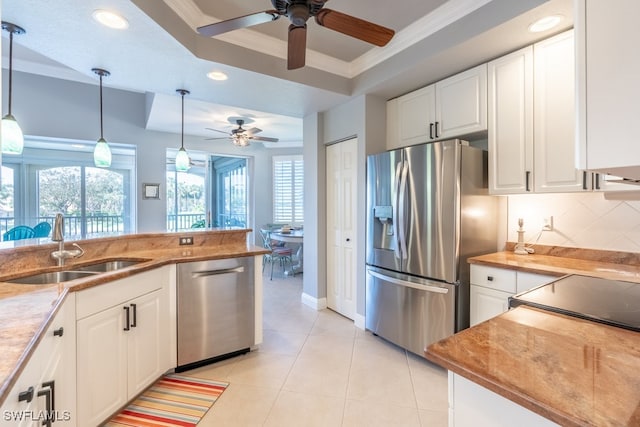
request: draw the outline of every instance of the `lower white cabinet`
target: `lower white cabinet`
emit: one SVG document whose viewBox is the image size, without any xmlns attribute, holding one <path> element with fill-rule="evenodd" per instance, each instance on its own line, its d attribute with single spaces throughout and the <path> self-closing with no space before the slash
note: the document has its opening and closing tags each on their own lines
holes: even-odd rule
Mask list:
<svg viewBox="0 0 640 427">
<path fill-rule="evenodd" d="M 75 331 L 75 309 L 74 294 L 70 293 L 67 297 L 48 327 L 0 409 L 0 426 L 49 426 L 53 425 L 71 427 L 78 425 L 76 416 Z"/>
<path fill-rule="evenodd" d="M 169 369 L 173 367 L 170 352 L 169 276 L 167 268 L 159 268 L 79 292 L 77 298 L 77 390 L 78 424 L 84 426 L 98 425 L 124 405 Z"/>
<path fill-rule="evenodd" d="M 474 427 L 478 426 L 509 427 L 516 425 L 520 427 L 544 427 L 557 426 L 557 424 L 519 405 L 508 399 L 461 376 L 449 371 L 449 427 Z"/>
<path fill-rule="evenodd" d="M 508 311 L 508 298 L 513 295 L 554 280 L 558 276 L 539 274 L 473 264 L 470 267 L 470 327 Z"/>
</svg>

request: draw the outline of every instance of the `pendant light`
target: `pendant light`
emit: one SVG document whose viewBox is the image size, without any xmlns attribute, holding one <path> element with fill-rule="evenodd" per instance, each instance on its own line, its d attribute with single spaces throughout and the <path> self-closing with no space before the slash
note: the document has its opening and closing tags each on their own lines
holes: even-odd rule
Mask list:
<svg viewBox="0 0 640 427">
<path fill-rule="evenodd" d="M 175 159 L 175 167 L 176 171 L 181 172 L 185 172 L 189 170 L 190 166 L 190 159 L 184 147 L 184 95 L 191 93 L 187 90 L 183 89 L 179 89 L 175 91 L 182 96 L 182 117 L 181 140 L 181 147 L 178 152 Z"/>
<path fill-rule="evenodd" d="M 96 167 L 110 167 L 112 158 L 111 151 L 107 142 L 103 136 L 103 86 L 102 82 L 103 78 L 108 76 L 111 74 L 106 70 L 97 68 L 93 68 L 92 71 L 99 76 L 100 80 L 100 136 L 94 148 L 94 163 Z"/>
<path fill-rule="evenodd" d="M 22 28 L 14 24 L 8 22 L 2 21 L 2 29 L 9 32 L 10 45 L 9 48 L 9 66 L 8 89 L 8 113 L 2 118 L 1 127 L 1 151 L 5 154 L 21 154 L 24 146 L 24 138 L 23 133 L 12 113 L 12 60 L 13 38 L 14 34 L 24 34 L 26 31 Z"/>
</svg>

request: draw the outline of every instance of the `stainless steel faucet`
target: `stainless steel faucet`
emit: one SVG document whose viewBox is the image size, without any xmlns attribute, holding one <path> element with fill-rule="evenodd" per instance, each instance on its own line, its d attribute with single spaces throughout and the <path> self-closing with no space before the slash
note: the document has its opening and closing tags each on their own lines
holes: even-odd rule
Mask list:
<svg viewBox="0 0 640 427">
<path fill-rule="evenodd" d="M 66 259 L 79 257 L 83 255 L 84 251 L 78 244 L 74 243 L 71 245 L 76 247 L 78 249 L 70 250 L 64 250 L 64 218 L 62 214 L 58 213 L 55 218 L 52 235 L 52 240 L 59 242 L 59 246 L 58 250 L 51 253 L 51 257 L 57 260 L 59 266 L 63 266 Z"/>
</svg>

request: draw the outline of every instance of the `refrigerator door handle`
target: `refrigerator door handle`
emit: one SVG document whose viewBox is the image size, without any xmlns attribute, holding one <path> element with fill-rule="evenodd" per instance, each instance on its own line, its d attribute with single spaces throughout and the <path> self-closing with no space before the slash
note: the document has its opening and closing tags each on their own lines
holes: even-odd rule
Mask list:
<svg viewBox="0 0 640 427">
<path fill-rule="evenodd" d="M 401 254 L 404 261 L 408 255 L 406 237 L 406 214 L 405 209 L 407 190 L 407 177 L 409 170 L 409 166 L 408 162 L 404 161 L 402 163 L 402 171 L 400 179 L 400 186 L 398 200 L 399 198 L 399 220 L 398 218 L 399 226 L 399 234 L 398 238 L 401 243 Z"/>
<path fill-rule="evenodd" d="M 398 210 L 399 201 L 400 193 L 400 183 L 402 167 L 403 163 L 401 162 L 396 164 L 395 179 L 396 191 L 395 198 L 392 203 L 393 217 L 393 224 L 396 241 L 394 252 L 396 259 L 402 259 L 400 229 Z"/>
<path fill-rule="evenodd" d="M 374 277 L 397 285 L 403 286 L 425 291 L 443 294 L 447 294 L 449 291 L 447 288 L 435 286 L 427 285 L 422 285 L 410 282 L 396 278 L 387 276 L 372 270 L 368 270 L 368 273 Z"/>
</svg>

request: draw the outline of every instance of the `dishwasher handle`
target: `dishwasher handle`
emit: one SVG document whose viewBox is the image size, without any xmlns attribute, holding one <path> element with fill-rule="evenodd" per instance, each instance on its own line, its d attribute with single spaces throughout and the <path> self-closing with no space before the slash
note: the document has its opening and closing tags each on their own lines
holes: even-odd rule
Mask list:
<svg viewBox="0 0 640 427">
<path fill-rule="evenodd" d="M 367 272 L 374 277 L 398 285 L 403 286 L 435 293 L 447 294 L 449 290 L 447 288 L 429 285 L 423 285 L 414 283 L 400 279 L 392 277 L 370 270 Z"/>
<path fill-rule="evenodd" d="M 192 278 L 196 278 L 203 277 L 219 275 L 233 273 L 241 273 L 245 271 L 245 266 L 237 266 L 239 267 L 221 269 L 209 270 L 196 271 L 192 272 Z"/>
</svg>

